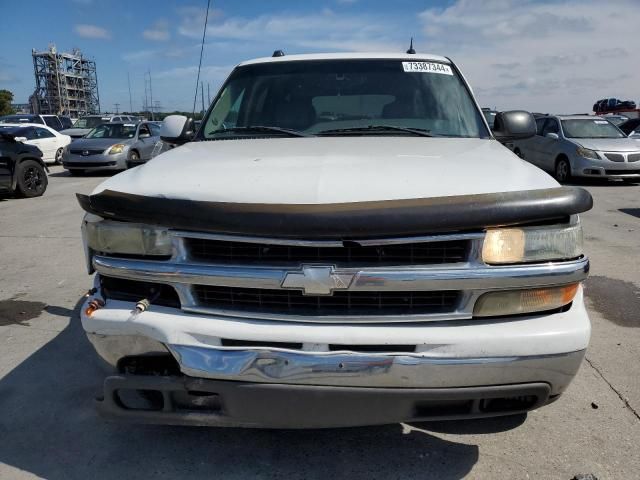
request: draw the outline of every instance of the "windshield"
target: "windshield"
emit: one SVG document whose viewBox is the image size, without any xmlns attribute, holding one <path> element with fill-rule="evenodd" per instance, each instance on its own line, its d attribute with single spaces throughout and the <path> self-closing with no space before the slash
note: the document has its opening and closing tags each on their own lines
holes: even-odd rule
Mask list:
<svg viewBox="0 0 640 480">
<path fill-rule="evenodd" d="M 406 135 L 412 133 L 395 128 L 367 128 L 372 127 L 404 127 L 440 136 L 489 138 L 489 133 L 471 96 L 456 72 L 448 65 L 435 62 L 404 62 L 400 60 L 322 60 L 267 63 L 239 67 L 232 73 L 209 112 L 199 135 L 199 139 L 237 138 L 249 135 L 266 136 L 282 136 L 285 132 L 275 129 L 290 130 L 307 134 L 333 134 L 346 133 L 360 135 Z M 252 129 L 247 127 L 275 127 L 270 131 L 264 128 Z"/>
<path fill-rule="evenodd" d="M 136 132 L 136 124 L 121 124 L 111 123 L 109 124 L 104 124 L 100 125 L 87 134 L 85 138 L 99 138 L 122 139 L 129 139 L 134 137 Z"/>
<path fill-rule="evenodd" d="M 109 122 L 109 118 L 95 117 L 84 117 L 77 120 L 74 124 L 72 128 L 83 128 L 81 129 L 93 128 L 105 122 Z"/>
<path fill-rule="evenodd" d="M 597 119 L 579 119 L 563 120 L 561 121 L 565 137 L 570 138 L 624 138 L 625 136 L 619 129 L 606 120 L 595 118 Z"/>
</svg>

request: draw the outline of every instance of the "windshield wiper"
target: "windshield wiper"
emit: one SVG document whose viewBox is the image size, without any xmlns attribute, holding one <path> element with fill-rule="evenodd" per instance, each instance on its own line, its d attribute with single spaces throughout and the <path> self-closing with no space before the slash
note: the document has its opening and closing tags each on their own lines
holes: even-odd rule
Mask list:
<svg viewBox="0 0 640 480">
<path fill-rule="evenodd" d="M 305 133 L 297 130 L 278 127 L 270 126 L 261 126 L 257 125 L 255 126 L 249 126 L 225 128 L 208 132 L 207 135 L 210 135 L 224 133 L 240 133 L 244 132 L 248 133 L 257 132 L 270 132 L 286 134 L 286 135 L 294 137 L 303 137 L 316 136 L 314 135 Z"/>
<path fill-rule="evenodd" d="M 430 133 L 430 130 L 416 128 L 412 128 L 389 125 L 371 125 L 367 126 L 333 129 L 325 130 L 318 132 L 318 135 L 346 134 L 355 133 L 360 133 L 384 131 L 399 131 L 412 134 L 417 136 L 432 137 L 437 136 Z"/>
</svg>

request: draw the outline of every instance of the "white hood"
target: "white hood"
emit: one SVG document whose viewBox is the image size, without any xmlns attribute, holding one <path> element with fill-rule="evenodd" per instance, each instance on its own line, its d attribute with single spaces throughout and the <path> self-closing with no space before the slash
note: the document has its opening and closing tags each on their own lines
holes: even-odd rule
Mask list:
<svg viewBox="0 0 640 480">
<path fill-rule="evenodd" d="M 93 194 L 106 190 L 149 196 L 219 202 L 248 203 L 318 204 L 420 198 L 526 190 L 558 187 L 558 183 L 540 169 L 520 159 L 495 140 L 481 139 L 399 137 L 364 137 L 325 137 L 228 140 L 192 142 L 164 153 L 142 166 L 119 174 L 105 181 L 94 190 Z"/>
</svg>

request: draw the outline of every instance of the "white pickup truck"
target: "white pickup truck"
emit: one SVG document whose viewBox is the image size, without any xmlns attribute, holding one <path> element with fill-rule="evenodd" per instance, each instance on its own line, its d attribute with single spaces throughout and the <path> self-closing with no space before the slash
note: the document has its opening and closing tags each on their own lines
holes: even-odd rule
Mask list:
<svg viewBox="0 0 640 480">
<path fill-rule="evenodd" d="M 583 302 L 582 283 L 589 271 L 578 214 L 592 208 L 592 199 L 584 189 L 561 186 L 546 173 L 516 157 L 499 142 L 532 136 L 536 125 L 528 112 L 499 113 L 492 134 L 462 74 L 449 58 L 424 54 L 369 53 L 278 56 L 247 61 L 237 66 L 224 83 L 195 135 L 189 119 L 175 115 L 164 122 L 163 140 L 180 145 L 144 165 L 109 178 L 89 195 L 77 195 L 86 214 L 82 226 L 90 273 L 97 272 L 81 313 L 83 328 L 109 371 L 97 407 L 107 417 L 149 423 L 283 428 L 334 427 L 517 414 L 557 400 L 578 371 L 590 338 L 590 323 Z"/>
</svg>

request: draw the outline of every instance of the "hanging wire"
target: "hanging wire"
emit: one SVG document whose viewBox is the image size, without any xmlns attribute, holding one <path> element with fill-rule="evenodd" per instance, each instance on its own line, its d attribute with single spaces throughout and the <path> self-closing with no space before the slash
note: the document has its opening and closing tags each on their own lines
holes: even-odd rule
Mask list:
<svg viewBox="0 0 640 480">
<path fill-rule="evenodd" d="M 198 88 L 200 76 L 201 66 L 202 62 L 204 45 L 205 41 L 210 5 L 211 0 L 207 0 L 207 7 L 204 26 L 203 33 L 201 48 L 199 63 L 196 83 L 196 87 L 194 97 L 192 116 L 195 116 L 195 111 L 197 99 Z"/>
</svg>

